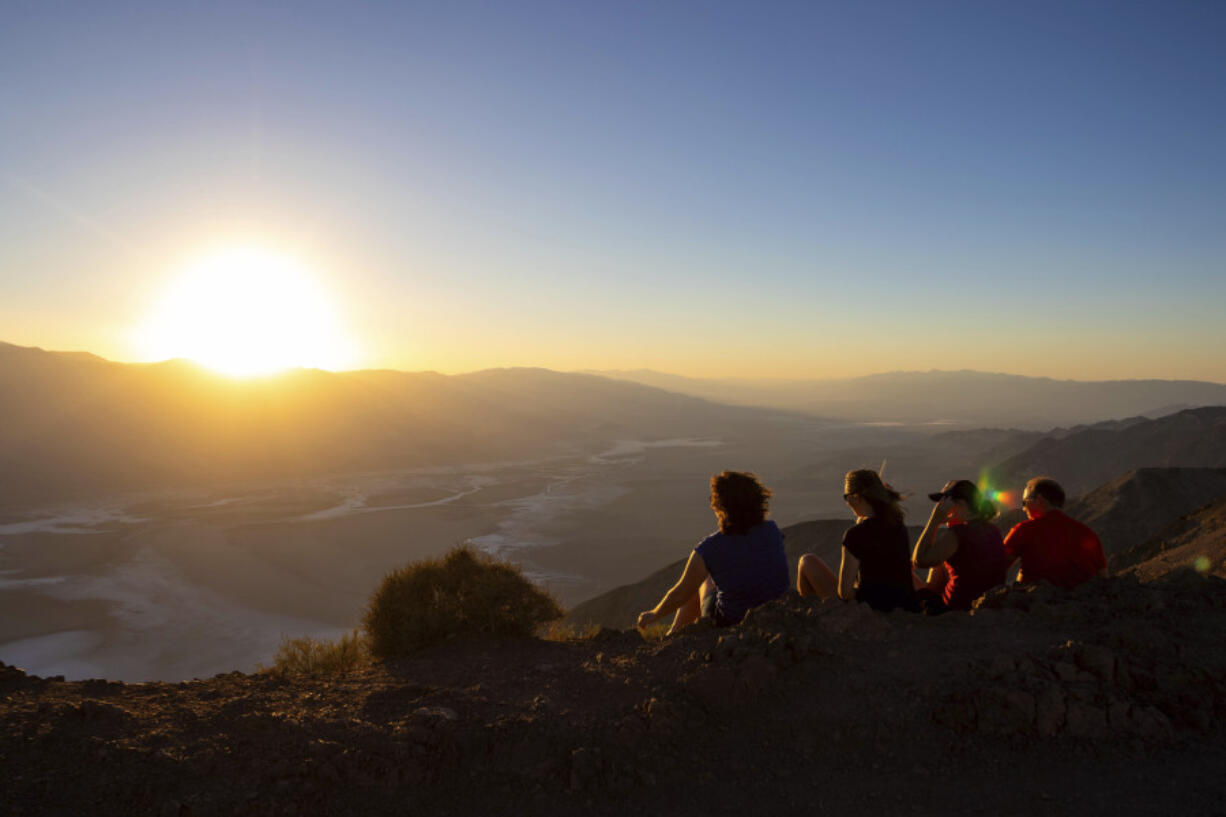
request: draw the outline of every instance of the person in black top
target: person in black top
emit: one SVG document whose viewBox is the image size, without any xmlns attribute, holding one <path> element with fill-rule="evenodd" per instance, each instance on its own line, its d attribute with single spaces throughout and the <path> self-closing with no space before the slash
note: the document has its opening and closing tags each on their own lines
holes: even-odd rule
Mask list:
<svg viewBox="0 0 1226 817">
<path fill-rule="evenodd" d="M 840 598 L 867 603 L 876 610 L 914 609 L 914 575 L 912 571 L 910 542 L 899 503 L 901 496 L 883 483 L 875 471 L 862 469 L 849 472 L 845 478 L 844 499 L 857 517 L 857 523 L 844 533 L 841 563 L 838 576 L 816 554 L 803 554 L 798 567 L 797 590 L 802 596 L 815 595 L 825 599 L 837 594 Z"/>
</svg>

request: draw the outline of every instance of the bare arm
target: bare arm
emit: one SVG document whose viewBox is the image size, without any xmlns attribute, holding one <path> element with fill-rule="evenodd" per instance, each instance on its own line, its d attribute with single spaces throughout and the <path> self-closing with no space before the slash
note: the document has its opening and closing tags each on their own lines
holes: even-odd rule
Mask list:
<svg viewBox="0 0 1226 817">
<path fill-rule="evenodd" d="M 859 571 L 859 560 L 844 547 L 842 551 L 842 555 L 839 572 L 837 592 L 840 598 L 846 600 L 854 600 L 855 594 L 854 583 Z"/>
<path fill-rule="evenodd" d="M 935 567 L 945 562 L 956 553 L 958 544 L 956 534 L 947 528 L 941 528 L 942 523 L 952 502 L 946 498 L 937 503 L 934 507 L 927 523 L 916 543 L 911 561 L 916 567 L 925 568 Z"/>
<path fill-rule="evenodd" d="M 697 593 L 709 574 L 702 557 L 695 551 L 692 552 L 679 580 L 652 610 L 641 612 L 636 625 L 641 628 L 673 613 Z"/>
</svg>

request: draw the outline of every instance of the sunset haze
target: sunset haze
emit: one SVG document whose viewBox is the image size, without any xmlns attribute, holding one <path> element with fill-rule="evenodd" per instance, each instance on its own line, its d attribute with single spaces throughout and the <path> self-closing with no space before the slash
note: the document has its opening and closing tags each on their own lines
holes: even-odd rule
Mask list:
<svg viewBox="0 0 1226 817">
<path fill-rule="evenodd" d="M 373 367 L 454 372 L 523 364 L 563 370 L 648 368 L 693 376 L 840 377 L 881 371 L 965 368 L 1077 379 L 1171 377 L 1226 381 L 1226 274 L 1226 79 L 1220 55 L 1226 16 L 1218 4 L 672 4 L 284 5 L 82 5 L 69 16 L 38 3 L 9 6 L 0 40 L 0 288 L 0 340 L 135 361 L 164 358 L 140 342 L 164 290 L 199 258 L 245 246 L 294 258 L 318 283 L 353 354 L 293 362 L 333 369 Z"/>
</svg>

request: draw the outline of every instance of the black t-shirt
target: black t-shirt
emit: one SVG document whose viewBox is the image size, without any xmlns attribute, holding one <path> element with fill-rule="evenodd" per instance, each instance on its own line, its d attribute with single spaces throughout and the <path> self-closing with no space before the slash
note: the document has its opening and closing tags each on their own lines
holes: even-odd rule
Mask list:
<svg viewBox="0 0 1226 817">
<path fill-rule="evenodd" d="M 903 522 L 880 516 L 874 516 L 862 520 L 845 532 L 842 545 L 859 561 L 859 573 L 856 584 L 856 600 L 867 603 L 876 609 L 889 610 L 899 606 L 910 607 L 913 603 L 913 591 L 910 538 Z"/>
</svg>

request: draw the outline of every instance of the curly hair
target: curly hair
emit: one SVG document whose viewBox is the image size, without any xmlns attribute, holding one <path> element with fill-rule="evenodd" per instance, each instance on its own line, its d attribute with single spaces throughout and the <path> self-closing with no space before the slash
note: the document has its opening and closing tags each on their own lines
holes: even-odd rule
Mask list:
<svg viewBox="0 0 1226 817">
<path fill-rule="evenodd" d="M 745 472 L 725 471 L 711 478 L 711 506 L 718 518 L 720 531 L 726 534 L 743 534 L 764 521 L 767 514 L 771 491 L 761 483 L 753 473 Z"/>
</svg>

